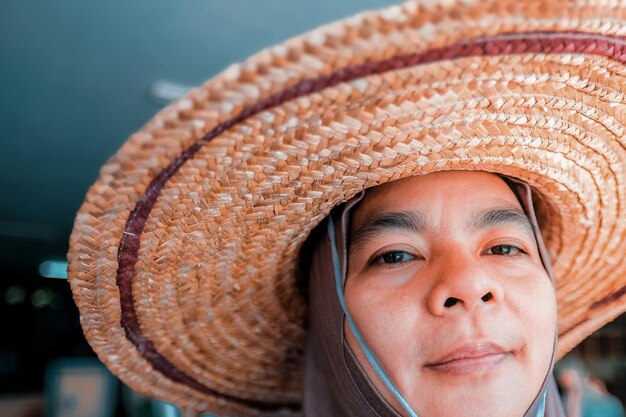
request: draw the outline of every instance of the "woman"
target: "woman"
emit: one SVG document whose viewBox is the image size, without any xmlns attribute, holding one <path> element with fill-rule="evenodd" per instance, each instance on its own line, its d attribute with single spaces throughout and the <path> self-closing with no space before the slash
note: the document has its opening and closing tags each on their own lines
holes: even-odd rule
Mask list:
<svg viewBox="0 0 626 417">
<path fill-rule="evenodd" d="M 531 202 L 523 197 L 528 188 L 490 173 L 475 171 L 444 171 L 390 182 L 369 190 L 332 215 L 341 227 L 337 246 L 331 239 L 319 238 L 313 257 L 310 285 L 311 324 L 308 352 L 331 352 L 307 365 L 307 370 L 323 369 L 322 375 L 306 379 L 305 415 L 361 415 L 365 404 L 346 401 L 351 392 L 367 392 L 369 388 L 335 358 L 343 358 L 343 339 L 347 340 L 348 361 L 353 360 L 353 369 L 361 365 L 375 389 L 368 392 L 387 411 L 374 415 L 398 415 L 393 410 L 409 415 L 442 416 L 458 415 L 477 416 L 538 416 L 548 406 L 548 415 L 562 415 L 554 382 L 550 375 L 556 335 L 556 301 L 541 237 L 534 233 L 536 222 Z M 331 279 L 334 267 L 338 271 L 336 287 Z M 331 252 L 338 247 L 335 266 Z M 345 260 L 339 262 L 340 251 Z"/>
<path fill-rule="evenodd" d="M 594 1 L 536 3 L 507 1 L 410 3 L 338 22 L 261 53 L 224 72 L 159 114 L 106 164 L 77 216 L 69 254 L 69 275 L 86 336 L 107 367 L 134 388 L 185 408 L 224 415 L 389 416 L 556 416 L 562 413 L 551 376 L 552 362 L 626 308 L 624 193 L 624 41 L 626 11 L 618 5 L 597 6 Z"/>
</svg>

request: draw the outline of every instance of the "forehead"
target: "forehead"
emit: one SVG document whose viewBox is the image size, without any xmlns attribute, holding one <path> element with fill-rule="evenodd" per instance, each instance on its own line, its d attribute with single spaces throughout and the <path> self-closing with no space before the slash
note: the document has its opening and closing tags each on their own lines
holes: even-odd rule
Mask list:
<svg viewBox="0 0 626 417">
<path fill-rule="evenodd" d="M 387 183 L 368 190 L 353 214 L 353 224 L 357 224 L 365 218 L 384 212 L 409 210 L 418 211 L 431 218 L 449 214 L 453 214 L 457 216 L 479 211 L 491 207 L 504 207 L 521 208 L 519 201 L 513 192 L 504 180 L 496 174 L 480 171 L 446 171 L 419 176 L 415 176 Z"/>
</svg>

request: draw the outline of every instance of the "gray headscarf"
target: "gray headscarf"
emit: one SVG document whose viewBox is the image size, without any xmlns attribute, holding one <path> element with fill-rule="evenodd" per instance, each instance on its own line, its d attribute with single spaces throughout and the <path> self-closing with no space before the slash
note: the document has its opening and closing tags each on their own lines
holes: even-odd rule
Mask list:
<svg viewBox="0 0 626 417">
<path fill-rule="evenodd" d="M 307 337 L 304 391 L 304 416 L 309 417 L 402 417 L 399 413 L 388 403 L 376 389 L 355 357 L 344 336 L 344 319 L 352 326 L 350 315 L 345 315 L 343 295 L 347 266 L 348 241 L 350 226 L 350 212 L 363 197 L 362 193 L 335 210 L 312 237 L 310 258 L 308 291 L 310 320 Z M 565 417 L 552 372 L 556 345 L 556 328 L 552 362 L 542 387 L 524 417 Z M 544 266 L 552 281 L 553 277 L 545 246 L 540 234 L 533 206 L 530 187 L 526 184 L 510 178 L 505 179 L 518 198 L 532 225 Z M 368 354 L 368 347 L 360 340 L 361 346 L 373 367 L 390 390 L 405 407 L 406 415 L 417 416 L 393 386 L 382 369 L 378 369 L 373 355 Z"/>
</svg>

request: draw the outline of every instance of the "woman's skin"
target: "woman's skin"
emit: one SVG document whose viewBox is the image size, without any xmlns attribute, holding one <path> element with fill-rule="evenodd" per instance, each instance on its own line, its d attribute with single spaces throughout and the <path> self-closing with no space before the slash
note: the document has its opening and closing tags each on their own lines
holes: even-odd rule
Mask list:
<svg viewBox="0 0 626 417">
<path fill-rule="evenodd" d="M 491 173 L 450 171 L 403 179 L 368 190 L 353 214 L 345 295 L 348 309 L 367 343 L 377 356 L 384 370 L 420 417 L 481 416 L 522 417 L 538 393 L 550 368 L 556 328 L 556 303 L 554 289 L 542 263 L 530 224 L 514 194 L 501 178 Z M 346 337 L 351 348 L 380 392 L 401 413 L 401 408 L 371 368 L 351 331 L 345 326 Z"/>
</svg>

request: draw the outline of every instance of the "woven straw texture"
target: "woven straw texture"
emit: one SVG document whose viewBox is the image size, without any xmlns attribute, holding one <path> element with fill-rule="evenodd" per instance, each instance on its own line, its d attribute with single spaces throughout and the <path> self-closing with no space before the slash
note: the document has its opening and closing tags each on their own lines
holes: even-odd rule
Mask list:
<svg viewBox="0 0 626 417">
<path fill-rule="evenodd" d="M 479 1 L 411 2 L 381 11 L 364 13 L 270 48 L 227 70 L 159 113 L 106 163 L 77 215 L 68 253 L 70 281 L 86 337 L 105 364 L 132 388 L 190 409 L 239 416 L 300 414 L 305 304 L 296 287 L 295 276 L 300 248 L 311 230 L 336 206 L 365 188 L 409 176 L 444 170 L 482 170 L 502 173 L 528 182 L 537 194 L 541 226 L 554 267 L 559 308 L 559 357 L 626 308 L 625 136 L 626 82 L 626 4 L 616 1 Z"/>
</svg>

